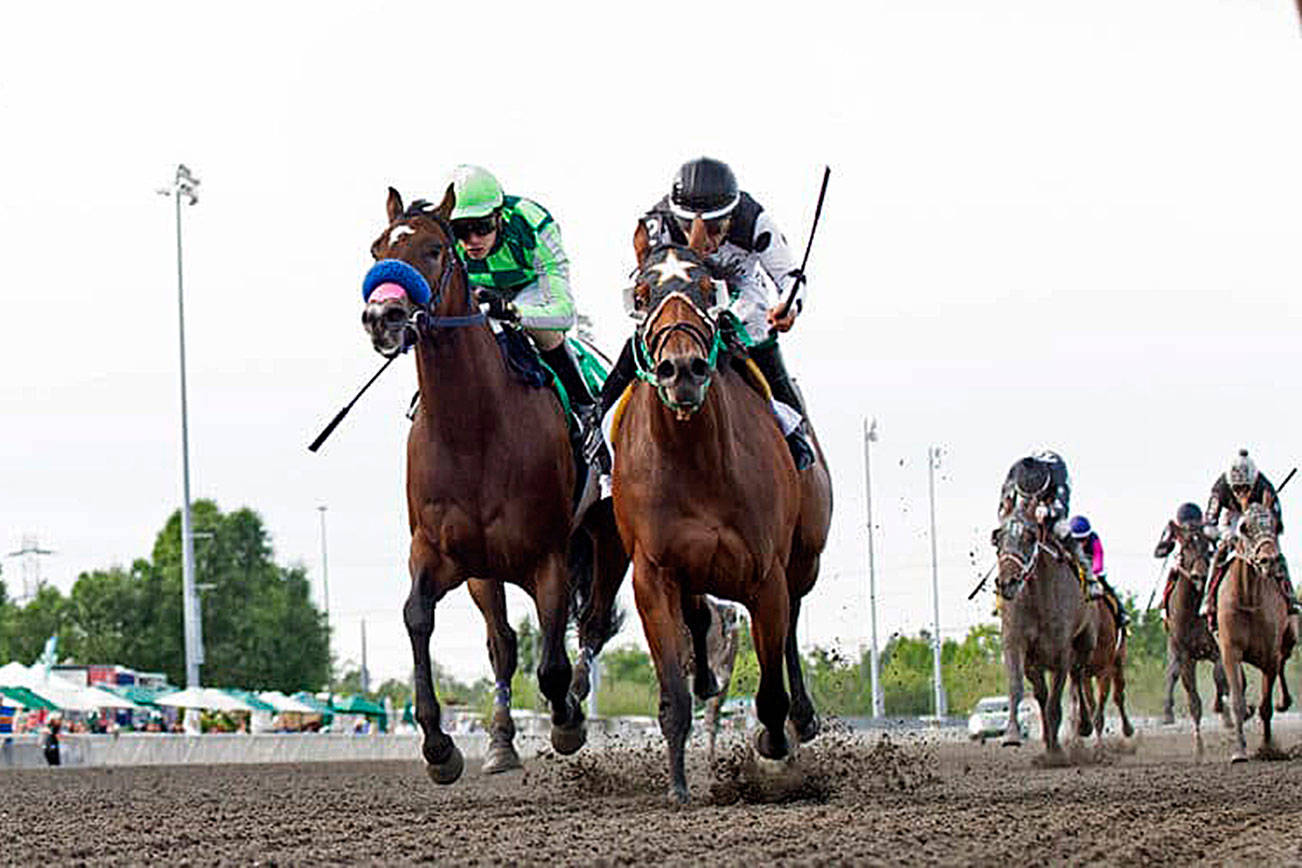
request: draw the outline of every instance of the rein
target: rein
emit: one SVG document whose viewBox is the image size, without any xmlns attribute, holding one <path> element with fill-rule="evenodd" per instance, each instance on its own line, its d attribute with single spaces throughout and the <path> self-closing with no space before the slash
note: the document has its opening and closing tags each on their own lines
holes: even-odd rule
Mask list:
<svg viewBox="0 0 1302 868">
<path fill-rule="evenodd" d="M 686 302 L 697 316 L 709 327 L 709 331 L 694 323 L 680 320 L 669 324 L 648 334 L 646 327 L 636 330 L 633 355 L 636 377 L 656 387 L 657 396 L 666 407 L 677 412 L 683 411 L 693 413 L 701 408 L 713 377 L 707 373 L 700 403 L 681 404 L 670 398 L 667 390 L 661 385 L 653 369 L 655 354 L 661 349 L 668 338 L 676 332 L 684 332 L 708 354 L 706 363 L 710 372 L 714 371 L 720 351 L 724 345 L 719 325 L 688 296 L 681 292 L 672 292 L 667 295 L 645 321 L 648 325 L 653 322 L 668 301 L 676 297 Z"/>
</svg>

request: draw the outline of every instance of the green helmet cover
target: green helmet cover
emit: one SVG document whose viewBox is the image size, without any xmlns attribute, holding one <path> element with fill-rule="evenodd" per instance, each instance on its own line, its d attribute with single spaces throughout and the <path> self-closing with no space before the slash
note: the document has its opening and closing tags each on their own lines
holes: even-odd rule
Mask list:
<svg viewBox="0 0 1302 868">
<path fill-rule="evenodd" d="M 461 165 L 454 170 L 452 182 L 455 199 L 455 203 L 449 219 L 454 220 L 485 217 L 501 206 L 503 202 L 502 188 L 494 175 L 484 168 L 472 165 Z"/>
</svg>

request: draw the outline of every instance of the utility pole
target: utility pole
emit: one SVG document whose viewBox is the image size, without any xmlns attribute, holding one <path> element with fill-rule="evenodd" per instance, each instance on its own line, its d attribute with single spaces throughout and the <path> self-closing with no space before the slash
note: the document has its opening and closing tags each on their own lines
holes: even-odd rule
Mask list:
<svg viewBox="0 0 1302 868">
<path fill-rule="evenodd" d="M 941 673 L 941 641 L 939 613 L 938 559 L 937 552 L 935 506 L 935 486 L 934 481 L 935 469 L 939 466 L 941 455 L 941 448 L 932 446 L 928 451 L 930 526 L 933 584 L 933 677 L 935 717 L 939 719 L 945 716 L 947 711 Z"/>
<path fill-rule="evenodd" d="M 878 643 L 876 594 L 871 482 L 871 444 L 878 440 L 876 418 L 870 420 L 864 419 L 864 451 L 866 494 L 866 515 L 867 523 L 870 611 L 871 633 L 870 670 L 872 698 L 872 717 L 877 718 L 884 717 L 884 698 L 880 685 L 880 663 Z"/>
<path fill-rule="evenodd" d="M 197 203 L 196 189 L 200 182 L 184 164 L 179 164 L 171 187 L 157 190 L 158 194 L 172 197 L 175 201 L 181 402 L 183 485 L 182 534 L 183 562 L 183 612 L 186 666 L 186 687 L 200 687 L 199 666 L 204 662 L 202 643 L 198 631 L 198 613 L 191 514 L 188 438 L 188 418 L 185 349 L 183 288 L 181 203 L 184 198 L 190 206 Z"/>
</svg>

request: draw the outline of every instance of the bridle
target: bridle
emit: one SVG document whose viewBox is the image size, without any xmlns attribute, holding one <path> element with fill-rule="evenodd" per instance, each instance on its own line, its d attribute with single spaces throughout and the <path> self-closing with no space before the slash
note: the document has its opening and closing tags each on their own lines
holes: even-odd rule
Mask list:
<svg viewBox="0 0 1302 868">
<path fill-rule="evenodd" d="M 465 266 L 456 252 L 453 232 L 449 221 L 437 214 L 427 213 L 420 215 L 434 221 L 444 235 L 440 254 L 443 261 L 436 287 L 431 289 L 429 282 L 421 272 L 405 260 L 393 258 L 380 259 L 369 268 L 363 283 L 364 298 L 381 282 L 394 282 L 403 287 L 414 308 L 405 326 L 403 344 L 400 352 L 406 352 L 423 337 L 431 336 L 436 330 L 458 328 L 481 324 L 487 321 L 486 313 L 477 309 Z M 453 277 L 460 275 L 465 290 L 467 306 L 477 311 L 469 315 L 443 316 L 435 314 L 445 295 Z M 428 301 L 421 303 L 414 300 L 419 297 L 428 297 Z"/>
<path fill-rule="evenodd" d="M 1034 569 L 1040 555 L 1045 554 L 1055 560 L 1059 560 L 1059 554 L 1044 544 L 1037 533 L 1035 542 L 1028 554 L 1024 555 L 1020 552 L 1004 551 L 1001 545 L 996 557 L 999 563 L 1010 562 L 1019 569 L 1019 574 L 1013 582 L 1005 582 L 1001 579 L 997 579 L 997 585 L 1004 596 L 1008 599 L 1012 599 L 1026 582 L 1028 577 Z M 1030 522 L 1017 515 L 1016 522 L 1030 526 Z M 1001 531 L 1001 537 L 1009 531 L 1006 525 Z M 1006 592 L 1010 585 L 1014 588 L 1011 595 Z"/>
</svg>

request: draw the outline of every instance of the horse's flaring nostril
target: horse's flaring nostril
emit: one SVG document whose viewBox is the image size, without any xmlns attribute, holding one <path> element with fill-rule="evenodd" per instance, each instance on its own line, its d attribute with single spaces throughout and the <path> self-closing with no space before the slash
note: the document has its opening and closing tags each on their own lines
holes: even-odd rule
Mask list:
<svg viewBox="0 0 1302 868">
<path fill-rule="evenodd" d="M 708 373 L 708 366 L 704 359 L 698 358 L 692 358 L 689 367 L 690 373 L 693 378 L 697 380 L 704 380 Z"/>
<path fill-rule="evenodd" d="M 394 328 L 400 326 L 406 322 L 407 317 L 405 311 L 399 307 L 392 307 L 384 311 L 383 316 L 384 322 L 387 327 Z"/>
<path fill-rule="evenodd" d="M 667 382 L 673 380 L 676 371 L 675 367 L 671 361 L 665 360 L 658 364 L 655 371 L 657 379 L 662 382 Z"/>
</svg>

